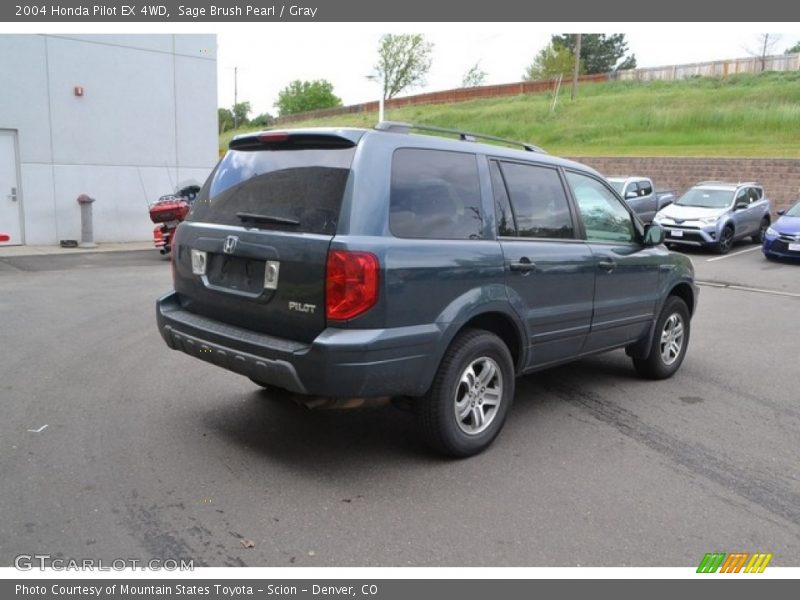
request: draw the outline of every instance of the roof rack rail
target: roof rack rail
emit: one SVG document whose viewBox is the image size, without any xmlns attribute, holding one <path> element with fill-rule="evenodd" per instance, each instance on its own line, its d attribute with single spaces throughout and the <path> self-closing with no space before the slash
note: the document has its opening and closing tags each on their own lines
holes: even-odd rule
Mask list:
<svg viewBox="0 0 800 600">
<path fill-rule="evenodd" d="M 376 125 L 374 129 L 381 131 L 397 133 L 408 133 L 412 130 L 424 131 L 436 133 L 445 133 L 459 136 L 459 140 L 466 141 L 475 142 L 479 139 L 498 142 L 513 146 L 520 146 L 526 151 L 546 154 L 545 150 L 532 144 L 507 139 L 499 137 L 452 129 L 426 125 L 421 125 L 401 122 L 383 121 Z"/>
<path fill-rule="evenodd" d="M 741 181 L 735 182 L 731 181 L 710 180 L 706 181 L 701 181 L 695 185 L 733 185 L 737 186 L 750 185 L 755 185 L 760 186 L 761 184 L 756 181 Z"/>
</svg>

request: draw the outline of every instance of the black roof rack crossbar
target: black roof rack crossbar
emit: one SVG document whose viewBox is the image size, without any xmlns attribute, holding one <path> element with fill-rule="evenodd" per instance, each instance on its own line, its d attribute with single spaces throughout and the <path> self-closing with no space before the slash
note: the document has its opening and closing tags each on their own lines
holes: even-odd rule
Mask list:
<svg viewBox="0 0 800 600">
<path fill-rule="evenodd" d="M 475 142 L 477 139 L 493 141 L 513 146 L 519 146 L 530 152 L 547 153 L 541 148 L 531 144 L 489 135 L 461 131 L 459 130 L 426 125 L 422 125 L 399 122 L 383 121 L 375 125 L 375 129 L 381 131 L 399 133 L 408 133 L 412 130 L 425 131 L 437 133 L 444 133 L 456 135 L 463 141 Z"/>
</svg>

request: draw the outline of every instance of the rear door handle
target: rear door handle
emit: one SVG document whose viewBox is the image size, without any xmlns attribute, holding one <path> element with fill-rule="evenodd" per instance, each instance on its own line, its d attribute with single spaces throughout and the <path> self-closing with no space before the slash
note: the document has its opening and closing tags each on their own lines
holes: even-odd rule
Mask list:
<svg viewBox="0 0 800 600">
<path fill-rule="evenodd" d="M 511 262 L 509 266 L 511 271 L 517 272 L 528 273 L 536 269 L 536 265 L 532 262 L 526 257 L 522 257 L 519 261 L 515 262 Z"/>
<path fill-rule="evenodd" d="M 598 261 L 598 266 L 603 269 L 610 271 L 616 267 L 616 262 L 611 259 L 605 258 Z"/>
</svg>

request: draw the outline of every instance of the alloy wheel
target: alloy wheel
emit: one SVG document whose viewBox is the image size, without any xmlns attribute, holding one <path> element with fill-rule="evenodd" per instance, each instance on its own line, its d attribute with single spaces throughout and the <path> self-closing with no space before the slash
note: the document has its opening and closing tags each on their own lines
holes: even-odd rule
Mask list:
<svg viewBox="0 0 800 600">
<path fill-rule="evenodd" d="M 466 367 L 461 376 L 455 392 L 454 407 L 457 425 L 462 431 L 470 435 L 476 435 L 485 430 L 494 420 L 503 397 L 503 378 L 502 371 L 494 359 L 484 356 L 474 360 Z"/>
<path fill-rule="evenodd" d="M 660 350 L 663 363 L 667 366 L 672 365 L 679 357 L 683 348 L 684 336 L 684 326 L 683 319 L 679 313 L 673 313 L 666 319 L 662 330 L 660 342 Z"/>
</svg>

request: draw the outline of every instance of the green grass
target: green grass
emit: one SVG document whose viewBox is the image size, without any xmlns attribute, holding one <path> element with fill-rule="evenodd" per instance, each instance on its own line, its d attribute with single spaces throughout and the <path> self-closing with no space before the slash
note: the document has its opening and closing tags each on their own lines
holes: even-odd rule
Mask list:
<svg viewBox="0 0 800 600">
<path fill-rule="evenodd" d="M 800 158 L 800 72 L 757 74 L 725 78 L 698 78 L 673 82 L 614 82 L 582 85 L 577 100 L 569 101 L 569 85 L 563 87 L 555 111 L 551 113 L 552 94 L 533 94 L 445 105 L 422 106 L 387 110 L 386 119 L 472 131 L 531 142 L 554 154 L 569 156 L 680 156 Z M 370 127 L 375 124 L 376 114 L 366 113 L 299 122 L 286 127 L 327 126 L 347 126 Z M 225 148 L 234 131 L 220 136 L 220 147 Z"/>
</svg>

